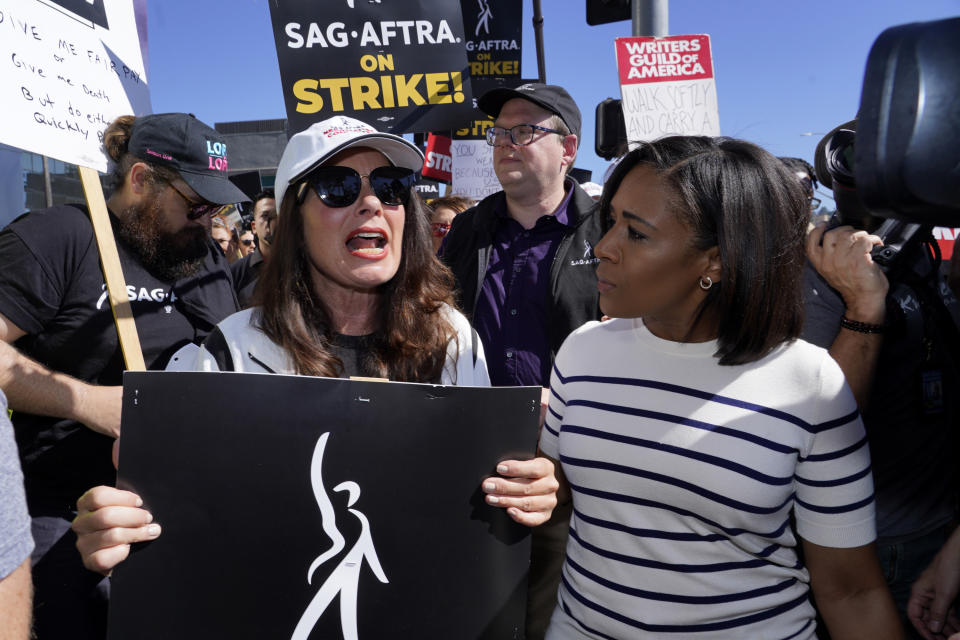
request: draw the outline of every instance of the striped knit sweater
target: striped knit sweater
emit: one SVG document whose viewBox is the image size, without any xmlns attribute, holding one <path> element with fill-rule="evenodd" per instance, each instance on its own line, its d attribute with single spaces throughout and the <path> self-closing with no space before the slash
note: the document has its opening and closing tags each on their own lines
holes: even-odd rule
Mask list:
<svg viewBox="0 0 960 640">
<path fill-rule="evenodd" d="M 658 339 L 638 319 L 589 323 L 570 335 L 558 355 L 552 377 L 550 406 L 540 445 L 545 454 L 560 460 L 572 490 L 574 511 L 561 585 L 547 640 L 582 638 L 814 638 L 814 612 L 808 600 L 809 575 L 797 556 L 797 534 L 812 543 L 833 548 L 866 545 L 875 539 L 873 492 L 867 439 L 853 398 L 841 371 L 825 350 L 800 340 L 780 347 L 758 362 L 739 366 L 720 366 L 714 356 L 716 342 L 685 344 Z"/>
</svg>

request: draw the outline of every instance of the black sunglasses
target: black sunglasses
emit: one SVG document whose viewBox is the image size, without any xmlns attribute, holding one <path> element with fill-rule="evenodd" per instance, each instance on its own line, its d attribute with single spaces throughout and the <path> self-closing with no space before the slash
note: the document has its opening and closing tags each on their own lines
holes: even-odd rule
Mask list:
<svg viewBox="0 0 960 640">
<path fill-rule="evenodd" d="M 306 186 L 312 187 L 320 200 L 328 207 L 339 208 L 350 206 L 358 199 L 362 189 L 362 178 L 367 177 L 375 195 L 384 205 L 407 205 L 410 190 L 418 179 L 418 173 L 407 168 L 392 166 L 383 166 L 372 170 L 369 175 L 363 176 L 352 168 L 341 166 L 321 166 L 305 178 L 299 189 L 296 202 L 301 205 L 307 194 Z"/>
</svg>

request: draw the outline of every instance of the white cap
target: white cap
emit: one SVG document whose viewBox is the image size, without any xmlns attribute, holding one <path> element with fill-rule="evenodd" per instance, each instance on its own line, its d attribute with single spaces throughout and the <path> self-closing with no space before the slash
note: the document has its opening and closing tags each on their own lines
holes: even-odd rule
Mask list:
<svg viewBox="0 0 960 640">
<path fill-rule="evenodd" d="M 379 131 L 364 122 L 344 116 L 336 116 L 314 124 L 291 137 L 285 148 L 277 169 L 274 188 L 277 208 L 279 212 L 286 190 L 293 184 L 342 150 L 353 147 L 368 147 L 381 152 L 393 165 L 419 172 L 423 170 L 424 156 L 420 149 L 400 136 Z"/>
</svg>

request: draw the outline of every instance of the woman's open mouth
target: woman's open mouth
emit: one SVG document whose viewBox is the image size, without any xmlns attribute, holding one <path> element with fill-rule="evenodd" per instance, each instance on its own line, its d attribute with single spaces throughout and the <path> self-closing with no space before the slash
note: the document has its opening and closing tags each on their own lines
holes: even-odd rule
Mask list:
<svg viewBox="0 0 960 640">
<path fill-rule="evenodd" d="M 386 253 L 387 238 L 382 231 L 372 230 L 358 229 L 349 236 L 345 244 L 352 255 L 359 257 L 371 259 L 383 257 Z"/>
</svg>

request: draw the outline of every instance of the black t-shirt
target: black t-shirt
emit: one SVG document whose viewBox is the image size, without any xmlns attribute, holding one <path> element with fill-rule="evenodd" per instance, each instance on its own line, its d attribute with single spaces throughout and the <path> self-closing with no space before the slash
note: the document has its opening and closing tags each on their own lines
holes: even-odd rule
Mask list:
<svg viewBox="0 0 960 640">
<path fill-rule="evenodd" d="M 122 383 L 123 362 L 91 222 L 84 207 L 70 205 L 41 210 L 20 216 L 0 233 L 0 313 L 28 334 L 14 344 L 21 352 L 49 368 L 98 385 L 117 385 Z M 158 279 L 141 265 L 129 247 L 117 237 L 117 247 L 147 369 L 163 369 L 174 352 L 189 342 L 200 343 L 220 320 L 239 309 L 225 258 L 212 245 L 199 274 L 174 283 Z M 73 421 L 15 412 L 13 418 L 31 511 L 35 515 L 70 508 L 85 490 L 98 484 L 113 484 L 115 475 L 110 456 L 112 440 Z"/>
<path fill-rule="evenodd" d="M 334 333 L 331 338 L 330 351 L 340 360 L 342 365 L 341 378 L 360 377 L 380 377 L 379 373 L 374 370 L 368 358 L 375 339 L 375 334 L 356 336 Z M 230 372 L 236 369 L 227 340 L 219 327 L 216 327 L 203 343 L 204 347 L 216 361 L 219 371 Z M 277 373 L 263 363 L 258 361 L 259 365 L 266 371 L 270 373 Z"/>
<path fill-rule="evenodd" d="M 246 309 L 253 305 L 253 296 L 264 262 L 261 252 L 258 248 L 252 253 L 234 262 L 230 266 L 234 282 L 235 289 L 241 308 Z"/>
</svg>

